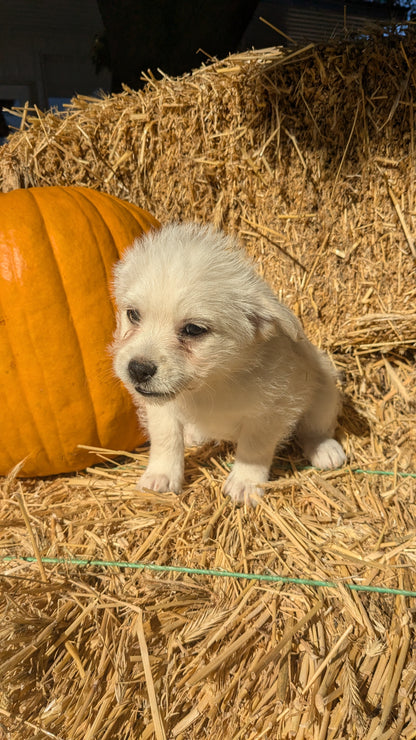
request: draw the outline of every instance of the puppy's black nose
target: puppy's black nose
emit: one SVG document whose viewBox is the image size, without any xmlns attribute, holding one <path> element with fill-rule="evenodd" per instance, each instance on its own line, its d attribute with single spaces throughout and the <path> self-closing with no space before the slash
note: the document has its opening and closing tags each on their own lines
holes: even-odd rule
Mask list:
<svg viewBox="0 0 416 740">
<path fill-rule="evenodd" d="M 135 360 L 135 359 L 129 361 L 128 367 L 128 371 L 130 378 L 132 382 L 139 385 L 151 379 L 155 374 L 157 370 L 157 365 L 151 362 Z"/>
</svg>

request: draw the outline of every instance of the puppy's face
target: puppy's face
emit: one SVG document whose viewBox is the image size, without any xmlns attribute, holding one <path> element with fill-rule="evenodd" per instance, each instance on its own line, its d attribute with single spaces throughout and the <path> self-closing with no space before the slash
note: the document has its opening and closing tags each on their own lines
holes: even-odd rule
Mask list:
<svg viewBox="0 0 416 740">
<path fill-rule="evenodd" d="M 207 228 L 186 224 L 168 226 L 149 234 L 134 244 L 115 269 L 114 290 L 118 309 L 117 326 L 112 347 L 115 373 L 133 394 L 138 394 L 150 403 L 167 401 L 187 390 L 194 390 L 251 362 L 256 354 L 256 344 L 267 339 L 276 329 L 285 310 L 277 301 L 266 284 L 258 277 L 237 251 L 230 251 L 229 241 L 224 235 Z"/>
</svg>

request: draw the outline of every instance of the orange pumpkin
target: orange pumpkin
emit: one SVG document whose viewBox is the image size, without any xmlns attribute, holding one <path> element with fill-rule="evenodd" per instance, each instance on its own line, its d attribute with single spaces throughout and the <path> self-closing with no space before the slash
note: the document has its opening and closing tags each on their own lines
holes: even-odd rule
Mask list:
<svg viewBox="0 0 416 740">
<path fill-rule="evenodd" d="M 127 202 L 87 188 L 73 187 L 47 187 L 13 191 L 0 196 L 0 474 L 6 474 L 21 460 L 26 459 L 19 474 L 25 476 L 47 475 L 79 470 L 99 459 L 77 445 L 86 445 L 117 450 L 131 450 L 144 441 L 144 434 L 138 427 L 136 414 L 128 394 L 113 375 L 108 347 L 114 326 L 114 311 L 108 288 L 113 264 L 133 239 L 159 224 L 150 214 Z"/>
</svg>

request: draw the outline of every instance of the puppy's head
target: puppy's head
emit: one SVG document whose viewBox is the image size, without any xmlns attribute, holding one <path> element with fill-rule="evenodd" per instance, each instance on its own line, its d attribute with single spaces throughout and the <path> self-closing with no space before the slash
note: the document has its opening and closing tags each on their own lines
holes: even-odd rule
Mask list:
<svg viewBox="0 0 416 740">
<path fill-rule="evenodd" d="M 211 228 L 192 224 L 173 224 L 149 233 L 135 242 L 115 268 L 113 288 L 118 309 L 117 326 L 112 347 L 115 373 L 133 394 L 137 393 L 149 401 L 158 402 L 169 400 L 187 389 L 194 389 L 223 375 L 229 375 L 234 369 L 255 363 L 258 343 L 267 341 L 272 335 L 281 332 L 295 341 L 302 335 L 300 324 L 294 315 L 278 302 L 271 290 L 255 272 L 231 239 Z"/>
</svg>

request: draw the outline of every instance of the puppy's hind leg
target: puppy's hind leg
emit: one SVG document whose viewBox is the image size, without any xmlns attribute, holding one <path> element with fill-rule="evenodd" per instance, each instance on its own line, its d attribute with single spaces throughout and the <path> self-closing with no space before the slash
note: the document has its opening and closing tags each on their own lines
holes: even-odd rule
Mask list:
<svg viewBox="0 0 416 740">
<path fill-rule="evenodd" d="M 195 424 L 187 423 L 184 427 L 184 441 L 186 447 L 197 447 L 202 445 L 209 440 L 199 429 Z"/>
<path fill-rule="evenodd" d="M 341 446 L 333 437 L 340 405 L 340 395 L 332 379 L 329 383 L 322 386 L 317 393 L 310 407 L 302 416 L 297 426 L 296 435 L 303 449 L 305 455 L 314 467 L 322 469 L 329 469 L 341 467 L 346 461 L 346 456 Z"/>
</svg>

